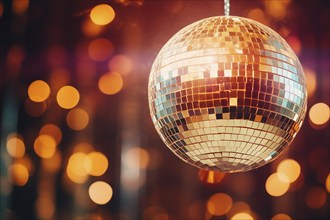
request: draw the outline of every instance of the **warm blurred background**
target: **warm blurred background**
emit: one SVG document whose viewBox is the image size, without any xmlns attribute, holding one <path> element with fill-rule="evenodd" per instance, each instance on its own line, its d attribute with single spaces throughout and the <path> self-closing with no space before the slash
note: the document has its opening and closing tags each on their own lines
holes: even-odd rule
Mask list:
<svg viewBox="0 0 330 220">
<path fill-rule="evenodd" d="M 76 220 L 131 219 L 159 220 L 182 219 L 270 219 L 274 220 L 297 219 L 330 219 L 329 106 L 329 20 L 329 0 L 231 0 L 231 14 L 251 18 L 271 27 L 287 40 L 300 59 L 306 73 L 308 93 L 308 110 L 304 124 L 289 150 L 272 163 L 251 172 L 224 175 L 219 173 L 200 171 L 180 161 L 164 145 L 154 129 L 149 114 L 147 95 L 147 81 L 152 62 L 160 49 L 171 36 L 186 25 L 203 18 L 223 14 L 223 0 L 80 0 L 74 1 L 60 0 L 35 1 L 31 0 L 15 0 L 11 1 L 0 1 L 1 43 L 0 97 L 1 129 L 1 214 L 0 219 L 72 219 Z"/>
</svg>

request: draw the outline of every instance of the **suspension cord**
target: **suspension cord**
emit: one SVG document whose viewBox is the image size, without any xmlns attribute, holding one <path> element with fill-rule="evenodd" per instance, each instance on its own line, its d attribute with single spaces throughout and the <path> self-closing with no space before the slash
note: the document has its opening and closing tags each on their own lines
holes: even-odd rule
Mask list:
<svg viewBox="0 0 330 220">
<path fill-rule="evenodd" d="M 229 16 L 230 14 L 230 0 L 224 0 L 224 8 L 225 16 Z"/>
</svg>

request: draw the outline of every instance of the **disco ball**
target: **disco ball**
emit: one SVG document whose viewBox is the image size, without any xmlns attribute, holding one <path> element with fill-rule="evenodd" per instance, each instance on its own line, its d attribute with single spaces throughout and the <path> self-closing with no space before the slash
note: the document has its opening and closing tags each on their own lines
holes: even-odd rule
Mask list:
<svg viewBox="0 0 330 220">
<path fill-rule="evenodd" d="M 300 62 L 293 51 L 281 36 L 269 28 L 255 21 L 245 18 L 229 16 L 218 16 L 200 20 L 182 29 L 169 40 L 160 51 L 153 63 L 149 79 L 148 95 L 151 117 L 157 131 L 164 142 L 171 151 L 184 161 L 201 169 L 225 172 L 234 172 L 247 171 L 261 166 L 275 159 L 291 143 L 301 126 L 306 112 L 307 96 L 305 79 Z"/>
</svg>

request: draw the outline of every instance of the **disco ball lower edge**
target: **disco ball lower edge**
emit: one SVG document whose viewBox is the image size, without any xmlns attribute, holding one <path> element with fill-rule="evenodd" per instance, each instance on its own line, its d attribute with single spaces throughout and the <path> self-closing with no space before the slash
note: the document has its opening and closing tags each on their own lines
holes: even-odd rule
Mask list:
<svg viewBox="0 0 330 220">
<path fill-rule="evenodd" d="M 200 20 L 180 30 L 165 44 L 158 54 L 152 66 L 149 78 L 148 97 L 151 117 L 157 131 L 168 148 L 184 161 L 201 169 L 225 172 L 234 172 L 247 171 L 261 166 L 275 159 L 292 141 L 302 125 L 306 112 L 307 100 L 306 83 L 302 67 L 296 55 L 282 37 L 270 28 L 255 21 L 246 18 L 230 16 L 218 16 Z"/>
</svg>

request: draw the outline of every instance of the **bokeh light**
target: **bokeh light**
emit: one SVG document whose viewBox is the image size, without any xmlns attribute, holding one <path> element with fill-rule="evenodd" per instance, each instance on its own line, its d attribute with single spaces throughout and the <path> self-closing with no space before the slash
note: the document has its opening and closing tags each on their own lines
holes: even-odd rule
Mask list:
<svg viewBox="0 0 330 220">
<path fill-rule="evenodd" d="M 123 75 L 129 74 L 132 71 L 133 67 L 133 62 L 131 58 L 126 55 L 120 54 L 121 55 L 116 55 L 110 59 L 108 66 L 110 71 L 119 73 Z"/>
<path fill-rule="evenodd" d="M 291 35 L 291 36 L 286 37 L 286 40 L 287 42 L 296 54 L 299 55 L 301 54 L 302 47 L 300 39 L 296 36 L 295 35 Z"/>
<path fill-rule="evenodd" d="M 88 192 L 91 199 L 94 203 L 102 205 L 108 203 L 112 197 L 113 193 L 113 191 L 110 185 L 105 182 L 101 181 L 97 181 L 90 185 Z"/>
<path fill-rule="evenodd" d="M 310 122 L 314 125 L 319 126 L 325 125 L 328 121 L 330 116 L 330 111 L 329 106 L 325 103 L 318 103 L 316 104 L 315 104 L 310 108 L 309 115 Z"/>
<path fill-rule="evenodd" d="M 284 194 L 288 191 L 290 185 L 289 180 L 287 176 L 281 173 L 275 173 L 271 175 L 270 175 L 267 180 L 265 185 L 266 191 L 267 191 L 269 195 L 276 197 L 280 196 Z"/>
<path fill-rule="evenodd" d="M 24 156 L 25 152 L 25 145 L 22 138 L 16 134 L 12 134 L 7 137 L 7 139 L 6 148 L 9 155 L 14 158 L 21 158 Z"/>
<path fill-rule="evenodd" d="M 90 13 L 90 17 L 93 22 L 98 25 L 106 25 L 113 21 L 113 20 L 115 17 L 115 12 L 111 6 L 106 4 L 99 4 L 92 9 Z"/>
<path fill-rule="evenodd" d="M 169 215 L 167 211 L 162 207 L 157 205 L 152 205 L 144 209 L 143 214 L 143 219 L 148 220 L 146 219 L 163 220 L 169 220 Z"/>
<path fill-rule="evenodd" d="M 22 158 L 16 159 L 15 162 L 16 164 L 20 164 L 24 166 L 28 171 L 31 176 L 33 174 L 35 170 L 35 166 L 31 159 L 28 155 L 26 155 Z"/>
<path fill-rule="evenodd" d="M 302 172 L 301 172 L 297 179 L 294 182 L 290 183 L 289 191 L 291 192 L 295 192 L 303 188 L 305 183 L 305 178 Z"/>
<path fill-rule="evenodd" d="M 248 213 L 242 212 L 240 212 L 231 217 L 231 220 L 254 220 L 254 218 Z"/>
<path fill-rule="evenodd" d="M 9 49 L 7 57 L 7 61 L 6 63 L 9 71 L 14 72 L 12 73 L 17 73 L 22 70 L 21 69 L 22 63 L 25 58 L 26 54 L 25 49 L 20 45 L 14 45 Z"/>
<path fill-rule="evenodd" d="M 282 1 L 274 0 L 263 0 L 264 6 L 265 4 L 265 9 L 268 15 L 277 20 L 281 20 L 285 18 L 287 14 L 287 6 L 290 4 L 291 0 L 280 0 Z"/>
<path fill-rule="evenodd" d="M 267 19 L 265 14 L 263 10 L 259 8 L 255 8 L 251 10 L 247 13 L 247 18 L 249 18 L 257 21 L 266 25 L 269 23 L 268 19 Z"/>
<path fill-rule="evenodd" d="M 84 161 L 87 155 L 86 154 L 81 152 L 77 152 L 77 153 L 72 154 L 69 159 L 66 171 L 67 173 L 67 175 L 72 182 L 77 183 L 83 183 L 87 180 L 88 176 L 88 175 L 84 167 Z"/>
<path fill-rule="evenodd" d="M 56 149 L 56 142 L 54 138 L 52 136 L 48 135 L 40 135 L 35 139 L 34 144 L 34 150 L 36 154 L 42 158 L 48 158 L 52 157 L 55 153 Z"/>
<path fill-rule="evenodd" d="M 196 219 L 201 216 L 203 216 L 206 211 L 205 202 L 203 201 L 196 201 L 192 203 L 191 203 L 188 208 L 189 219 Z"/>
<path fill-rule="evenodd" d="M 308 96 L 311 97 L 313 96 L 316 90 L 317 86 L 317 79 L 315 71 L 309 68 L 304 68 L 304 71 L 306 79 L 306 84 L 307 88 Z"/>
<path fill-rule="evenodd" d="M 123 79 L 120 74 L 119 74 L 115 72 L 109 72 L 111 73 L 106 73 L 101 76 L 98 82 L 98 87 L 101 92 L 107 95 L 113 95 L 117 93 L 122 89 L 123 85 Z"/>
<path fill-rule="evenodd" d="M 86 154 L 91 152 L 94 151 L 94 147 L 89 143 L 85 142 L 80 143 L 76 144 L 73 150 L 74 154 L 75 153 L 81 152 Z"/>
<path fill-rule="evenodd" d="M 277 172 L 285 175 L 289 181 L 291 183 L 295 181 L 296 181 L 300 174 L 301 170 L 300 166 L 298 162 L 292 159 L 286 159 L 282 161 L 281 161 L 277 168 Z M 282 176 L 283 175 L 279 175 L 280 179 Z M 286 179 L 282 180 L 285 181 L 286 181 Z"/>
<path fill-rule="evenodd" d="M 69 111 L 66 117 L 66 121 L 68 125 L 71 129 L 79 131 L 80 130 L 82 130 L 87 127 L 87 126 L 89 122 L 89 116 L 87 112 L 84 109 L 80 108 L 74 108 Z"/>
<path fill-rule="evenodd" d="M 88 50 L 88 54 L 91 59 L 95 61 L 100 61 L 98 62 L 104 61 L 110 58 L 114 51 L 114 47 L 112 43 L 108 40 L 104 38 L 98 38 L 89 43 Z"/>
<path fill-rule="evenodd" d="M 12 9 L 15 14 L 21 14 L 27 11 L 27 10 L 29 6 L 29 0 L 13 0 L 12 3 Z"/>
<path fill-rule="evenodd" d="M 44 81 L 40 80 L 36 80 L 31 83 L 28 88 L 28 95 L 31 100 L 35 102 L 42 102 L 46 100 L 49 97 L 50 93 L 50 88 L 48 84 Z"/>
<path fill-rule="evenodd" d="M 2 17 L 3 13 L 4 7 L 2 2 L 0 2 L 0 17 Z"/>
<path fill-rule="evenodd" d="M 254 177 L 249 173 L 241 173 L 238 175 L 234 175 L 236 176 L 232 177 L 232 182 L 231 186 L 234 191 L 238 194 L 243 196 L 247 196 L 252 195 L 256 187 L 256 181 Z M 244 181 L 244 184 L 240 184 L 243 183 Z"/>
<path fill-rule="evenodd" d="M 54 139 L 57 145 L 58 144 L 61 142 L 62 136 L 62 132 L 58 126 L 54 124 L 44 124 L 46 125 L 42 126 L 39 132 L 39 135 L 48 135 L 54 138 Z"/>
<path fill-rule="evenodd" d="M 29 178 L 29 174 L 28 170 L 24 165 L 16 163 L 14 163 L 8 167 L 8 174 L 10 182 L 14 185 L 19 186 L 23 186 L 27 183 Z"/>
<path fill-rule="evenodd" d="M 54 68 L 51 73 L 49 81 L 51 86 L 54 91 L 57 91 L 62 87 L 68 84 L 70 80 L 71 77 L 68 69 L 64 68 Z"/>
<path fill-rule="evenodd" d="M 273 220 L 291 220 L 292 218 L 286 214 L 284 213 L 280 213 L 275 215 L 270 219 Z"/>
<path fill-rule="evenodd" d="M 226 215 L 227 218 L 230 219 L 236 214 L 239 213 L 250 213 L 251 211 L 251 210 L 248 204 L 244 202 L 240 201 L 236 201 L 238 202 L 235 202 L 232 206 L 230 210 Z"/>
<path fill-rule="evenodd" d="M 87 173 L 93 176 L 99 176 L 103 175 L 106 171 L 108 167 L 108 160 L 106 156 L 100 152 L 92 152 L 88 154 L 84 160 L 84 167 Z"/>
<path fill-rule="evenodd" d="M 330 172 L 327 176 L 325 183 L 326 190 L 327 190 L 329 194 L 330 192 Z"/>
<path fill-rule="evenodd" d="M 42 162 L 42 166 L 43 166 L 45 170 L 51 173 L 54 173 L 58 171 L 61 167 L 61 155 L 60 151 L 57 151 L 52 157 L 48 158 L 43 158 Z"/>
<path fill-rule="evenodd" d="M 220 216 L 224 215 L 231 209 L 232 205 L 232 198 L 228 195 L 224 193 L 216 193 L 209 198 L 207 202 L 207 209 L 208 211 L 211 215 Z"/>
<path fill-rule="evenodd" d="M 200 181 L 211 184 L 220 183 L 225 176 L 225 174 L 223 173 L 212 171 L 203 170 L 199 170 L 198 172 L 198 176 L 200 180 Z"/>
<path fill-rule="evenodd" d="M 102 32 L 103 28 L 102 26 L 98 25 L 97 25 L 90 20 L 91 19 L 87 19 L 83 21 L 82 24 L 81 28 L 83 33 L 87 36 L 89 37 L 93 37 L 97 36 Z"/>
<path fill-rule="evenodd" d="M 24 107 L 27 114 L 33 117 L 38 117 L 45 113 L 46 109 L 47 111 L 47 106 L 46 102 L 35 102 L 27 98 L 24 104 Z"/>
<path fill-rule="evenodd" d="M 65 109 L 69 109 L 73 108 L 78 104 L 80 97 L 80 95 L 78 91 L 75 87 L 71 86 L 64 86 L 58 91 L 57 96 L 57 102 L 59 106 Z"/>
<path fill-rule="evenodd" d="M 327 194 L 325 190 L 321 187 L 312 187 L 314 188 L 310 188 L 307 193 L 305 198 L 306 204 L 309 208 L 313 209 L 317 209 L 323 207 L 327 200 Z"/>
<path fill-rule="evenodd" d="M 143 169 L 147 168 L 148 165 L 150 160 L 149 154 L 145 149 L 138 147 L 133 147 L 128 149 L 125 151 L 122 158 L 123 158 L 123 161 L 127 167 L 133 168 L 133 169 L 137 167 L 141 169 Z"/>
<path fill-rule="evenodd" d="M 36 213 L 40 220 L 41 219 L 52 219 L 53 216 L 55 212 L 55 207 L 54 200 L 49 196 L 42 196 L 38 198 L 37 199 L 35 203 Z"/>
</svg>

